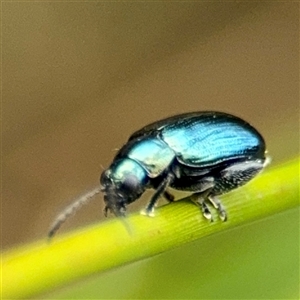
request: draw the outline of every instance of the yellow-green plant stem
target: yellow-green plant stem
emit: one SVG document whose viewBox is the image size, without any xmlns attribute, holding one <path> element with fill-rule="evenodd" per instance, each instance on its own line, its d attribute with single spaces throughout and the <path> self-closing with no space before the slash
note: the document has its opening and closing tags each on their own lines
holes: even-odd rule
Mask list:
<svg viewBox="0 0 300 300">
<path fill-rule="evenodd" d="M 227 210 L 228 216 L 228 222 L 221 222 L 214 213 L 215 222 L 210 223 L 204 219 L 197 206 L 187 199 L 157 208 L 155 218 L 146 217 L 136 213 L 129 216 L 126 220 L 114 219 L 63 235 L 59 235 L 50 242 L 46 239 L 2 254 L 2 299 L 28 298 L 53 289 L 97 272 L 101 272 L 120 265 L 146 258 L 199 238 L 263 218 L 285 210 L 299 206 L 299 158 L 282 165 L 266 170 L 250 183 L 222 197 L 222 201 Z"/>
</svg>

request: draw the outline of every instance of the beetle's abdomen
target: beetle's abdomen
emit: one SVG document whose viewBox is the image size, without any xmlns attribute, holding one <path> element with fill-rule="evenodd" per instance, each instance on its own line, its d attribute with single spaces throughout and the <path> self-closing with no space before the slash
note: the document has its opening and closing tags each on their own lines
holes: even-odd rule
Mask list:
<svg viewBox="0 0 300 300">
<path fill-rule="evenodd" d="M 231 118 L 221 115 L 221 116 L 206 118 L 205 117 L 188 119 L 174 125 L 166 126 L 161 132 L 161 137 L 169 146 L 174 151 L 179 162 L 185 165 L 193 167 L 203 167 L 209 165 L 216 165 L 223 161 L 246 157 L 251 157 L 264 158 L 265 144 L 261 136 L 255 129 L 245 122 L 237 118 Z"/>
</svg>

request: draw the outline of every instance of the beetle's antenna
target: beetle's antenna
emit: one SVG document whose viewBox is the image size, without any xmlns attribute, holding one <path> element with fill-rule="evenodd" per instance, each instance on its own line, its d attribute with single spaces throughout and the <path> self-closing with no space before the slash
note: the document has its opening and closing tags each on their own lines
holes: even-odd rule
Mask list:
<svg viewBox="0 0 300 300">
<path fill-rule="evenodd" d="M 50 228 L 49 232 L 48 233 L 48 238 L 51 239 L 66 220 L 84 205 L 88 203 L 89 201 L 93 199 L 96 194 L 100 193 L 102 189 L 98 187 L 94 189 L 81 196 L 68 206 L 59 214 Z"/>
</svg>

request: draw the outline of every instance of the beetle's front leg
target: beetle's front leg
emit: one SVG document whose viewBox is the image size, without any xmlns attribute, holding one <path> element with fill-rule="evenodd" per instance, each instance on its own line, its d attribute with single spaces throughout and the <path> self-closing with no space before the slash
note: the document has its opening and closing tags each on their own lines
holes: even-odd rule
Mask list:
<svg viewBox="0 0 300 300">
<path fill-rule="evenodd" d="M 166 190 L 170 184 L 173 180 L 174 179 L 174 175 L 171 173 L 169 173 L 160 184 L 157 188 L 155 192 L 149 202 L 145 209 L 141 211 L 141 214 L 153 217 L 154 215 L 154 208 L 160 196 L 165 195 L 165 196 L 168 195 L 167 197 L 170 195 Z"/>
</svg>

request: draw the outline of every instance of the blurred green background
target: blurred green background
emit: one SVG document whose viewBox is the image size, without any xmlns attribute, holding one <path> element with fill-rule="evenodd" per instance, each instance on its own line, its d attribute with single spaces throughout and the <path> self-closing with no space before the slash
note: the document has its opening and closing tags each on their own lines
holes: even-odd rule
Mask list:
<svg viewBox="0 0 300 300">
<path fill-rule="evenodd" d="M 115 153 L 133 131 L 150 122 L 178 113 L 201 110 L 219 110 L 235 114 L 251 122 L 265 137 L 274 165 L 299 154 L 299 3 L 262 2 L 8 2 L 2 2 L 2 244 L 4 249 L 45 237 L 50 224 L 57 213 L 77 195 L 97 185 L 102 168 L 108 166 Z M 114 270 L 46 296 L 45 298 L 77 298 L 84 299 L 121 298 L 136 299 L 140 298 L 279 299 L 298 299 L 299 293 L 299 212 L 295 210 L 232 231 L 209 237 L 150 259 Z M 102 221 L 103 200 L 99 197 L 65 224 L 63 231 L 88 223 Z M 135 211 L 145 204 L 149 194 L 130 208 Z"/>
</svg>

